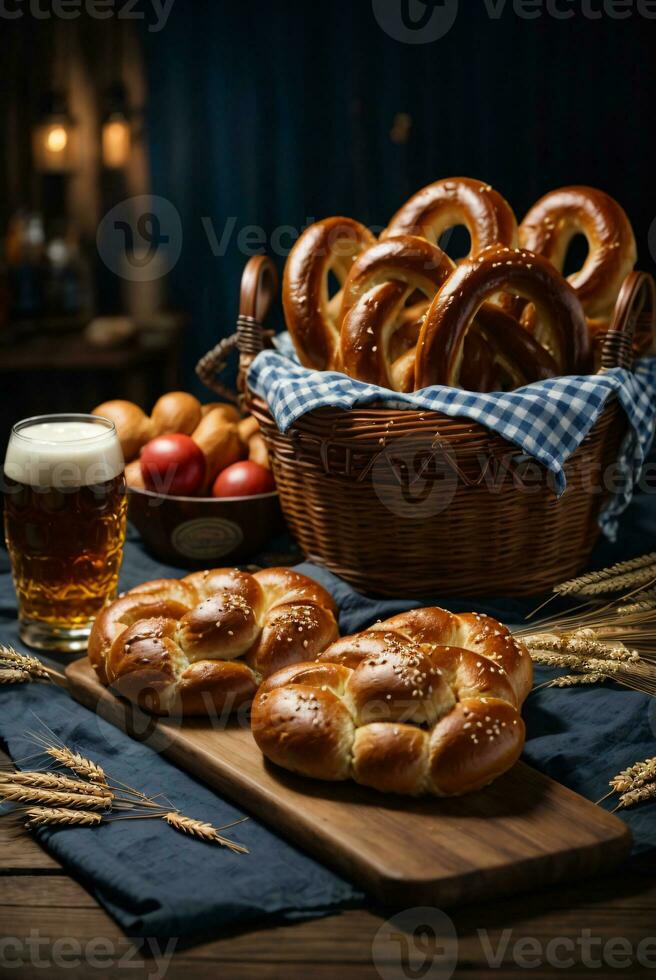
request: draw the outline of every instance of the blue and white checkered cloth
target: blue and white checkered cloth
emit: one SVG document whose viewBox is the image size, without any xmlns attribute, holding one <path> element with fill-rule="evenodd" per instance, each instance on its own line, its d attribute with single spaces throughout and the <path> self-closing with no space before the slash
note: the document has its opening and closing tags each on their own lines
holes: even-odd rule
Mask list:
<svg viewBox="0 0 656 980">
<path fill-rule="evenodd" d="M 638 362 L 633 372 L 617 368 L 600 375 L 561 377 L 531 384 L 509 393 L 475 393 L 444 386 L 433 386 L 407 394 L 399 393 L 349 378 L 341 373 L 314 371 L 301 366 L 295 356 L 288 335 L 282 334 L 276 341 L 277 350 L 261 352 L 252 363 L 247 383 L 267 404 L 280 430 L 284 433 L 300 416 L 319 408 L 347 409 L 375 404 L 398 408 L 434 410 L 453 417 L 469 418 L 496 432 L 553 472 L 555 488 L 559 496 L 566 488 L 565 463 L 593 427 L 611 396 L 615 395 L 626 412 L 630 424 L 612 480 L 613 496 L 600 518 L 601 529 L 612 539 L 616 533 L 618 515 L 627 507 L 640 476 L 653 439 L 656 422 L 656 358 L 646 358 Z"/>
</svg>

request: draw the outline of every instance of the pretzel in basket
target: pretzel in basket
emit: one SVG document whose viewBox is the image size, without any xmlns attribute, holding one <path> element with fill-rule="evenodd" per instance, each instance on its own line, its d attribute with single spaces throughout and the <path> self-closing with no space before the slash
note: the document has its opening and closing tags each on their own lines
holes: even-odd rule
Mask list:
<svg viewBox="0 0 656 980">
<path fill-rule="evenodd" d="M 285 568 L 273 568 L 250 574 L 233 569 L 216 569 L 192 574 L 180 579 L 162 579 L 144 583 L 105 607 L 96 620 L 89 639 L 88 656 L 100 680 L 144 709 L 158 715 L 206 715 L 216 711 L 230 711 L 251 700 L 261 679 L 284 666 L 315 656 L 337 637 L 336 608 L 331 596 L 313 580 Z"/>
<path fill-rule="evenodd" d="M 469 232 L 471 240 L 470 254 L 474 254 L 486 247 L 497 243 L 514 248 L 518 243 L 517 223 L 512 209 L 506 200 L 488 184 L 469 178 L 448 178 L 430 184 L 412 196 L 392 218 L 387 228 L 381 237 L 385 238 L 402 234 L 420 235 L 437 244 L 442 234 L 452 227 L 464 225 Z"/>
<path fill-rule="evenodd" d="M 628 217 L 618 202 L 602 191 L 587 186 L 572 186 L 549 192 L 531 208 L 520 226 L 519 235 L 522 247 L 548 258 L 559 272 L 563 273 L 567 253 L 572 239 L 578 234 L 584 234 L 588 245 L 588 254 L 581 269 L 568 277 L 577 294 L 590 323 L 592 334 L 607 328 L 624 279 L 633 268 L 637 258 L 636 242 Z"/>
<path fill-rule="evenodd" d="M 524 385 L 554 377 L 559 373 L 555 358 L 512 316 L 492 303 L 487 301 L 478 311 L 473 326 L 466 334 L 463 346 L 463 354 L 458 381 L 461 387 L 467 390 L 486 392 L 513 390 Z"/>
<path fill-rule="evenodd" d="M 354 262 L 343 289 L 340 344 L 342 370 L 353 378 L 399 391 L 412 391 L 414 387 L 414 369 L 415 349 L 423 316 L 438 287 L 444 283 L 455 267 L 450 258 L 438 247 L 417 236 L 399 236 L 375 244 L 360 255 Z"/>
<path fill-rule="evenodd" d="M 587 370 L 590 352 L 587 325 L 583 310 L 574 290 L 559 274 L 547 259 L 524 250 L 491 246 L 478 255 L 465 260 L 456 270 L 437 294 L 426 315 L 417 346 L 415 371 L 417 388 L 439 383 L 456 387 L 460 382 L 464 345 L 467 334 L 484 302 L 499 293 L 507 291 L 534 304 L 539 316 L 540 329 L 535 338 L 548 352 L 554 360 L 559 375 Z"/>
<path fill-rule="evenodd" d="M 286 668 L 269 677 L 259 689 L 252 708 L 252 733 L 263 754 L 276 764 L 297 773 L 323 780 L 352 780 L 380 791 L 412 795 L 456 796 L 485 786 L 514 765 L 523 749 L 525 730 L 519 710 L 532 685 L 532 660 L 523 644 L 514 639 L 506 627 L 489 617 L 476 614 L 454 615 L 440 608 L 426 608 L 398 615 L 354 636 L 338 640 L 314 661 Z"/>
<path fill-rule="evenodd" d="M 341 367 L 348 376 L 394 390 L 408 392 L 414 390 L 416 346 L 426 309 L 440 286 L 444 284 L 456 267 L 440 248 L 417 236 L 401 236 L 376 243 L 355 261 L 343 290 L 341 343 Z M 510 316 L 486 303 L 479 312 L 474 329 L 466 336 L 460 382 L 463 387 L 479 391 L 495 390 L 502 386 L 505 378 L 512 387 L 553 376 L 557 373 L 555 361 L 539 343 Z"/>
<path fill-rule="evenodd" d="M 334 276 L 342 286 L 356 257 L 377 240 L 366 227 L 353 219 L 342 217 L 332 217 L 315 223 L 305 230 L 294 246 L 286 262 L 283 284 L 283 303 L 286 323 L 301 362 L 304 366 L 322 370 L 339 368 L 339 339 L 341 319 L 342 290 L 330 296 L 330 275 Z"/>
</svg>

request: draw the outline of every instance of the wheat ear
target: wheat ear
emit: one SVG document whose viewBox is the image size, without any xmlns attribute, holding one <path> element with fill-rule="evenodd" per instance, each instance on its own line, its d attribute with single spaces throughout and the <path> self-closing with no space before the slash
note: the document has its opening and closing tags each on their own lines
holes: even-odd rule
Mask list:
<svg viewBox="0 0 656 980">
<path fill-rule="evenodd" d="M 638 651 L 629 649 L 621 642 L 609 643 L 594 638 L 593 630 L 579 630 L 575 636 L 565 636 L 549 633 L 536 633 L 523 637 L 523 641 L 533 656 L 533 651 L 575 655 L 619 662 L 635 661 L 641 659 Z"/>
<path fill-rule="evenodd" d="M 61 826 L 65 825 L 74 826 L 96 826 L 102 822 L 102 814 L 88 811 L 80 811 L 63 808 L 32 807 L 25 812 L 27 827 L 32 828 L 47 825 Z"/>
<path fill-rule="evenodd" d="M 0 670 L 5 671 L 9 669 L 13 669 L 25 672 L 28 676 L 22 680 L 31 680 L 54 681 L 65 686 L 69 686 L 64 674 L 42 663 L 38 658 L 19 653 L 11 646 L 0 644 Z M 4 683 L 12 683 L 8 679 Z"/>
<path fill-rule="evenodd" d="M 93 810 L 108 809 L 112 804 L 112 798 L 108 796 L 85 795 L 17 784 L 5 783 L 0 786 L 0 796 L 6 800 L 21 803 L 36 803 L 56 807 L 63 807 Z"/>
<path fill-rule="evenodd" d="M 653 757 L 637 763 L 621 772 L 611 780 L 609 784 L 616 792 L 623 793 L 640 788 L 646 784 L 651 782 L 656 781 L 656 757 Z"/>
<path fill-rule="evenodd" d="M 656 797 L 656 784 L 652 783 L 651 784 L 623 793 L 615 810 L 629 807 L 641 802 L 647 801 Z"/>
<path fill-rule="evenodd" d="M 605 591 L 614 591 L 627 585 L 626 580 L 630 573 L 639 572 L 647 567 L 652 566 L 650 570 L 656 577 L 656 551 L 612 566 L 571 579 L 554 587 L 554 593 L 561 595 L 567 595 L 578 594 L 582 595 L 599 594 Z M 634 584 L 639 584 L 649 581 L 650 575 L 649 574 Z M 628 586 L 635 583 L 629 581 Z M 606 588 L 601 587 L 606 582 Z M 591 587 L 596 591 L 590 592 Z"/>
<path fill-rule="evenodd" d="M 225 847 L 235 853 L 249 853 L 247 848 L 221 836 L 216 828 L 209 823 L 190 818 L 176 812 L 172 811 L 163 815 L 163 819 L 172 827 L 181 832 L 199 839 Z"/>
<path fill-rule="evenodd" d="M 62 765 L 93 782 L 107 785 L 107 780 L 106 775 L 103 769 L 96 763 L 65 747 L 60 748 L 52 746 L 45 749 L 46 753 Z"/>
<path fill-rule="evenodd" d="M 543 686 L 563 688 L 584 685 L 589 685 L 603 682 L 609 679 L 608 674 L 597 672 L 569 675 L 556 678 L 548 682 Z"/>
<path fill-rule="evenodd" d="M 33 772 L 14 771 L 0 774 L 0 787 L 5 783 L 11 783 L 72 793 L 111 798 L 113 794 L 107 786 L 50 772 Z"/>
<path fill-rule="evenodd" d="M 5 685 L 29 682 L 33 681 L 34 677 L 27 671 L 17 668 L 5 668 L 0 666 L 0 684 Z"/>
</svg>

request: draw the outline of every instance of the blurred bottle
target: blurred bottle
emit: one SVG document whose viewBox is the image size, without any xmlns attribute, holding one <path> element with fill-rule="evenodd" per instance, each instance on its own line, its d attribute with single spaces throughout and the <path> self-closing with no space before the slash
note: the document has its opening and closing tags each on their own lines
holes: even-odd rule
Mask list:
<svg viewBox="0 0 656 980">
<path fill-rule="evenodd" d="M 75 235 L 69 234 L 65 237 L 61 236 L 51 238 L 46 247 L 47 267 L 45 294 L 45 301 L 47 312 L 56 316 L 70 316 L 90 318 L 92 310 L 89 268 Z"/>
<path fill-rule="evenodd" d="M 35 319 L 44 311 L 45 244 L 45 236 L 42 216 L 36 213 L 31 214 L 20 210 L 10 220 L 8 228 L 5 249 L 11 296 L 11 318 L 15 320 Z"/>
<path fill-rule="evenodd" d="M 11 321 L 11 290 L 7 265 L 4 253 L 0 258 L 0 343 L 7 340 L 9 335 L 9 328 Z"/>
</svg>

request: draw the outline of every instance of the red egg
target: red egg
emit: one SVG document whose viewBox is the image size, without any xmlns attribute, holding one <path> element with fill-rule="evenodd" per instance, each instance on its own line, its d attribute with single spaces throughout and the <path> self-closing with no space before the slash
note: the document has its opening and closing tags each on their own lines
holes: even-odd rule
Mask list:
<svg viewBox="0 0 656 980">
<path fill-rule="evenodd" d="M 241 461 L 233 464 L 224 469 L 217 477 L 212 488 L 212 496 L 217 497 L 243 497 L 271 492 L 275 490 L 275 481 L 270 471 L 258 463 L 251 461 Z"/>
<path fill-rule="evenodd" d="M 164 494 L 184 496 L 190 496 L 196 493 L 202 485 L 205 475 L 205 458 L 200 448 L 189 436 L 181 434 L 167 434 L 154 438 L 143 448 L 140 459 L 140 466 L 144 482 L 149 490 Z"/>
</svg>

